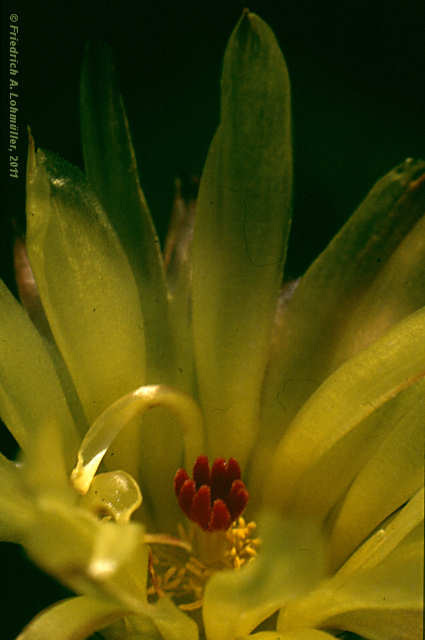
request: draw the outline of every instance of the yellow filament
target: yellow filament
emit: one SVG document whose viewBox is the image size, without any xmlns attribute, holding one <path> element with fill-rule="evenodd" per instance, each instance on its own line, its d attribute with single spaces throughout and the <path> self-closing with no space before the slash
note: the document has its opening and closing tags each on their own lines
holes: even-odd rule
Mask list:
<svg viewBox="0 0 425 640">
<path fill-rule="evenodd" d="M 202 562 L 192 554 L 173 565 L 170 556 L 166 552 L 158 553 L 151 553 L 149 566 L 150 578 L 150 584 L 148 588 L 148 595 L 152 598 L 159 598 L 165 595 L 172 597 L 177 603 L 180 609 L 187 611 L 194 611 L 202 607 L 204 587 L 208 579 L 219 570 L 232 568 L 238 569 L 255 557 L 261 541 L 253 536 L 257 527 L 254 522 L 246 523 L 243 517 L 239 517 L 225 534 L 226 545 L 219 565 L 216 561 L 210 565 L 206 562 Z M 180 548 L 184 549 L 188 544 L 188 534 L 181 528 L 180 533 L 184 543 Z"/>
</svg>

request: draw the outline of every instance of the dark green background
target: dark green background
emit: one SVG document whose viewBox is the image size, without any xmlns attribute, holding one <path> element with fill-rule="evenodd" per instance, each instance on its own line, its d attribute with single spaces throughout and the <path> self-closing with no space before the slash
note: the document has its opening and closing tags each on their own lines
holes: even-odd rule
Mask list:
<svg viewBox="0 0 425 640">
<path fill-rule="evenodd" d="M 295 175 L 294 221 L 288 260 L 289 276 L 299 275 L 328 241 L 378 178 L 407 156 L 425 156 L 424 8 L 422 0 L 322 2 L 302 0 L 250 2 L 247 6 L 261 15 L 273 28 L 287 60 L 293 87 Z M 126 3 L 111 0 L 104 2 L 60 2 L 3 3 L 3 47 L 6 43 L 8 11 L 19 13 L 22 91 L 20 109 L 22 170 L 25 161 L 24 127 L 30 123 L 37 145 L 59 152 L 66 160 L 82 165 L 79 135 L 78 96 L 79 72 L 84 44 L 88 38 L 101 37 L 111 44 L 116 57 L 144 189 L 162 238 L 171 204 L 174 177 L 178 174 L 199 174 L 218 119 L 220 65 L 226 42 L 245 3 L 184 2 Z M 57 597 L 55 584 L 27 566 L 20 551 L 6 544 L 2 548 L 1 638 L 11 639 L 36 611 Z M 12 288 L 11 251 L 14 228 L 23 230 L 24 212 L 23 180 L 9 182 L 3 204 L 0 233 L 0 274 Z M 3 50 L 3 92 L 6 84 L 6 56 Z M 3 175 L 7 180 L 8 170 L 4 165 Z"/>
</svg>

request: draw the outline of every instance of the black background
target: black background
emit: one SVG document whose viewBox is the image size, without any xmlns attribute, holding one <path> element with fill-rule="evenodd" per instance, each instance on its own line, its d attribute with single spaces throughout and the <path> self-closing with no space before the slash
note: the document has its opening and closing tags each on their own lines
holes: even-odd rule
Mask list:
<svg viewBox="0 0 425 640">
<path fill-rule="evenodd" d="M 25 126 L 30 123 L 37 145 L 53 150 L 75 164 L 82 165 L 79 137 L 78 93 L 79 73 L 84 45 L 88 38 L 101 37 L 110 43 L 115 54 L 144 189 L 162 239 L 172 199 L 174 177 L 180 173 L 199 175 L 218 119 L 220 67 L 225 45 L 245 2 L 142 2 L 127 4 L 118 1 L 92 2 L 3 2 L 2 110 L 6 116 L 8 14 L 14 10 L 19 16 L 20 84 L 19 106 L 21 179 L 8 180 L 6 138 L 3 143 L 2 170 L 4 183 L 0 233 L 0 274 L 14 290 L 11 256 L 14 229 L 23 230 L 24 204 Z M 288 261 L 289 277 L 302 273 L 380 176 L 408 156 L 425 156 L 424 8 L 422 0 L 409 0 L 317 2 L 305 0 L 251 1 L 248 7 L 259 14 L 272 26 L 286 58 L 292 81 L 295 159 L 295 184 L 294 217 Z M 21 551 L 10 545 L 1 546 L 1 639 L 12 638 L 33 615 L 64 592 L 27 564 Z M 4 435 L 4 451 L 12 450 Z"/>
</svg>

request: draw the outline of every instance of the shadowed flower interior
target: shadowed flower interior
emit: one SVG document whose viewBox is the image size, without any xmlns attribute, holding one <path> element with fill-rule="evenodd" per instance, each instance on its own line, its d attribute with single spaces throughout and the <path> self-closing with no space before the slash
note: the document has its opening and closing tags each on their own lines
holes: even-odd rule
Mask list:
<svg viewBox="0 0 425 640">
<path fill-rule="evenodd" d="M 268 25 L 245 9 L 230 38 L 223 61 L 220 122 L 209 149 L 196 201 L 177 190 L 163 257 L 141 185 L 127 121 L 109 48 L 88 45 L 81 78 L 81 125 L 85 173 L 30 141 L 27 172 L 27 228 L 25 241 L 16 245 L 16 277 L 21 303 L 0 282 L 0 416 L 21 448 L 16 462 L 0 455 L 0 538 L 21 544 L 33 561 L 77 594 L 43 611 L 23 629 L 18 640 L 82 640 L 97 632 L 109 640 L 326 640 L 352 633 L 369 640 L 420 640 L 422 634 L 423 466 L 425 391 L 425 162 L 409 158 L 380 179 L 331 243 L 296 283 L 282 284 L 291 217 L 292 157 L 289 78 L 283 55 Z"/>
</svg>

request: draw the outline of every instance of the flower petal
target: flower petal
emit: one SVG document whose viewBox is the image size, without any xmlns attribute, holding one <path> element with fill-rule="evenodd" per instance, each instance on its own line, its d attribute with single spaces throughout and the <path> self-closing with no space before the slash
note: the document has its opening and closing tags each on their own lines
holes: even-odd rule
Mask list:
<svg viewBox="0 0 425 640">
<path fill-rule="evenodd" d="M 53 424 L 62 437 L 69 470 L 76 453 L 78 438 L 54 365 L 45 344 L 23 309 L 0 280 L 0 415 L 20 446 L 24 449 L 28 443 L 30 434 L 39 434 L 47 423 Z"/>
<path fill-rule="evenodd" d="M 113 640 L 121 640 L 125 638 L 137 640 L 198 640 L 198 629 L 197 625 L 190 617 L 185 614 L 167 597 L 163 597 L 154 605 L 139 604 L 140 613 L 128 617 L 125 621 L 125 628 L 120 627 L 116 624 L 114 629 L 107 631 L 106 638 Z"/>
<path fill-rule="evenodd" d="M 110 49 L 104 44 L 88 44 L 84 58 L 81 82 L 81 123 L 83 150 L 86 174 L 124 249 L 137 285 L 145 324 L 147 380 L 152 383 L 164 382 L 171 383 L 174 375 L 170 329 L 168 322 L 167 294 L 162 260 L 159 243 L 146 201 L 139 182 L 137 165 L 124 106 L 120 95 L 117 78 Z"/>
<path fill-rule="evenodd" d="M 424 215 L 404 238 L 378 274 L 373 282 L 347 318 L 346 325 L 341 332 L 330 361 L 330 368 L 334 368 L 372 342 L 385 332 L 391 326 L 403 318 L 423 306 L 425 301 L 425 217 Z"/>
<path fill-rule="evenodd" d="M 303 505 L 297 502 L 297 492 L 305 472 L 320 460 L 341 437 L 358 427 L 366 417 L 370 415 L 387 401 L 425 375 L 425 307 L 402 321 L 369 347 L 345 363 L 321 385 L 299 412 L 280 442 L 274 457 L 272 468 L 266 480 L 265 499 L 278 508 L 290 507 L 303 511 Z"/>
<path fill-rule="evenodd" d="M 199 452 L 204 448 L 202 416 L 198 407 L 190 396 L 163 385 L 149 385 L 140 388 L 122 397 L 104 411 L 94 423 L 87 433 L 80 447 L 77 465 L 72 473 L 73 484 L 83 494 L 87 493 L 93 478 L 103 457 L 122 429 L 138 415 L 156 407 L 164 407 L 174 414 L 179 420 L 182 431 L 185 448 L 185 461 L 187 466 L 192 466 Z M 171 493 L 172 480 L 167 491 Z"/>
<path fill-rule="evenodd" d="M 260 552 L 256 559 L 238 571 L 222 571 L 214 575 L 207 584 L 205 591 L 203 613 L 206 636 L 209 640 L 230 640 L 248 633 L 289 600 L 312 588 L 321 577 L 324 570 L 324 555 L 321 538 L 315 526 L 307 522 L 283 521 L 275 515 L 269 515 L 260 529 L 262 543 Z"/>
<path fill-rule="evenodd" d="M 36 157 L 32 144 L 29 153 L 27 211 L 28 225 L 27 242 L 28 252 L 42 300 L 52 331 L 73 379 L 89 423 L 93 421 L 109 404 L 144 381 L 144 344 L 143 321 L 137 290 L 126 258 L 112 229 L 105 219 L 104 214 L 81 174 L 69 165 L 39 150 Z M 135 440 L 116 464 L 133 472 L 137 457 L 137 440 Z"/>
<path fill-rule="evenodd" d="M 20 542 L 23 531 L 32 525 L 34 513 L 34 508 L 30 500 L 25 494 L 21 479 L 20 472 L 16 464 L 7 459 L 0 452 L 0 484 L 1 488 L 0 497 L 0 541 Z"/>
<path fill-rule="evenodd" d="M 263 408 L 261 441 L 269 440 L 268 447 L 256 478 L 261 476 L 270 461 L 270 455 L 286 427 L 309 396 L 334 369 L 341 364 L 342 353 L 337 363 L 333 359 L 342 330 L 359 304 L 359 298 L 372 283 L 406 234 L 423 214 L 425 194 L 425 162 L 407 160 L 377 182 L 361 205 L 302 278 L 288 303 L 276 335 L 276 340 L 267 369 L 262 404 Z M 356 346 L 358 350 L 371 341 L 368 335 L 369 315 L 363 306 L 363 316 L 358 315 L 356 329 L 361 330 L 362 344 L 359 334 Z M 381 333 L 389 328 L 391 322 L 399 319 L 403 312 L 401 308 L 394 318 L 387 314 L 386 323 L 379 327 Z M 392 301 L 385 306 L 398 305 L 398 297 L 393 295 L 392 288 L 388 288 L 384 299 Z"/>
<path fill-rule="evenodd" d="M 423 485 L 424 469 L 423 453 L 424 449 L 425 381 L 423 380 L 404 392 L 406 399 L 402 416 L 357 476 L 346 495 L 333 527 L 331 544 L 335 566 L 339 565 L 377 525 L 403 504 Z"/>
<path fill-rule="evenodd" d="M 21 542 L 31 558 L 40 566 L 67 586 L 76 591 L 99 597 L 111 596 L 122 602 L 127 598 L 141 597 L 143 593 L 134 582 L 128 583 L 132 575 L 131 566 L 140 548 L 145 548 L 143 544 L 143 530 L 140 525 L 132 523 L 121 525 L 111 522 L 98 520 L 86 510 L 68 505 L 57 499 L 43 497 L 38 499 L 36 505 L 36 513 L 32 527 L 26 530 Z M 126 571 L 120 572 L 124 566 Z M 142 579 L 146 576 L 146 570 Z"/>
<path fill-rule="evenodd" d="M 90 636 L 96 631 L 104 628 L 115 620 L 124 616 L 126 612 L 122 605 L 112 601 L 97 599 L 85 596 L 78 596 L 60 602 L 45 610 L 32 620 L 20 634 L 16 640 L 45 640 L 49 638 L 55 638 L 55 640 L 84 640 Z"/>
<path fill-rule="evenodd" d="M 164 640 L 198 640 L 198 629 L 197 625 L 190 617 L 185 614 L 170 600 L 164 597 L 159 600 L 152 608 L 152 614 L 151 618 Z"/>
<path fill-rule="evenodd" d="M 186 200 L 182 197 L 180 181 L 176 181 L 175 195 L 171 220 L 165 243 L 164 256 L 169 293 L 170 317 L 174 333 L 178 338 L 175 343 L 178 378 L 177 386 L 187 392 L 196 392 L 196 386 L 194 364 L 192 322 L 192 275 L 191 252 L 196 205 L 196 201 L 194 196 Z"/>
<path fill-rule="evenodd" d="M 281 281 L 290 221 L 292 169 L 289 82 L 286 66 L 274 36 L 268 26 L 254 14 L 245 11 L 231 37 L 225 54 L 222 82 L 221 121 L 210 148 L 201 180 L 193 244 L 193 318 L 196 361 L 201 399 L 206 418 L 210 451 L 212 457 L 237 455 L 243 467 L 257 428 L 260 386 L 265 367 L 274 311 Z"/>
<path fill-rule="evenodd" d="M 305 626 L 316 626 L 332 629 L 348 630 L 374 640 L 421 640 L 422 632 L 423 556 L 423 490 L 385 526 L 375 533 L 369 541 L 358 550 L 334 577 L 324 583 L 304 598 L 289 604 L 280 614 L 278 621 L 278 630 L 283 631 Z"/>
<path fill-rule="evenodd" d="M 364 466 L 369 464 L 384 441 L 394 442 L 389 436 L 395 429 L 399 434 L 405 427 L 408 433 L 415 432 L 419 443 L 423 430 L 423 420 L 425 384 L 422 379 L 389 400 L 352 428 L 341 432 L 319 458 L 306 469 L 298 483 L 296 495 L 296 509 L 324 521 L 330 512 L 339 502 Z M 389 446 L 385 446 L 385 467 L 390 476 L 398 486 L 393 492 L 388 484 L 382 505 L 393 504 L 395 509 L 403 503 L 420 486 L 423 466 L 420 447 L 416 449 L 416 455 L 405 445 L 399 452 Z M 364 486 L 365 496 L 373 495 L 381 484 L 379 473 L 373 476 L 377 486 L 371 485 Z M 384 505 L 384 514 L 377 509 L 377 518 L 367 530 L 365 536 L 394 509 L 386 511 Z M 346 538 L 348 544 L 353 543 L 352 550 L 357 545 L 351 528 L 353 520 L 349 517 Z M 411 454 L 412 466 L 403 464 L 400 458 L 401 451 Z M 286 482 L 285 466 L 281 471 L 282 484 Z M 355 531 L 358 525 L 357 521 L 353 526 Z M 353 515 L 353 519 L 359 515 Z"/>
</svg>

